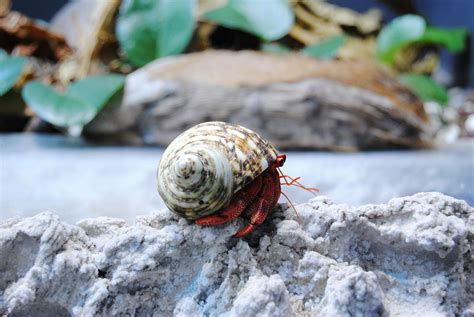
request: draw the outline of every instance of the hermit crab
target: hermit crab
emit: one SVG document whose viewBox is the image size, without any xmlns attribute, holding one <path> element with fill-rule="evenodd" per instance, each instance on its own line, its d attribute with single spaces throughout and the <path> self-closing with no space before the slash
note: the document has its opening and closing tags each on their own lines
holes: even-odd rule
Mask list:
<svg viewBox="0 0 474 317">
<path fill-rule="evenodd" d="M 280 180 L 284 179 L 286 185 L 295 185 L 311 191 L 318 189 L 304 187 L 297 180 L 282 174 L 280 168 L 285 162 L 286 158 L 285 154 L 279 154 L 273 146 L 256 133 L 242 126 L 221 122 L 206 122 L 195 126 L 178 136 L 166 149 L 159 163 L 157 177 L 159 194 L 169 209 L 181 216 L 194 221 L 199 225 L 207 226 L 224 224 L 235 219 L 243 214 L 250 217 L 248 224 L 236 233 L 235 238 L 247 235 L 264 222 L 269 212 L 278 202 L 281 192 Z"/>
</svg>

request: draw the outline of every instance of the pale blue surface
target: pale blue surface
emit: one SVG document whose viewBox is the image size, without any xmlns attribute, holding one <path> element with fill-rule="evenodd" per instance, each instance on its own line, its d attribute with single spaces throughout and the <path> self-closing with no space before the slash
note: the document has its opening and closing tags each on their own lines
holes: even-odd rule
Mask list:
<svg viewBox="0 0 474 317">
<path fill-rule="evenodd" d="M 78 139 L 67 139 L 61 136 L 15 134 L 0 136 L 0 220 L 17 215 L 25 216 L 48 210 L 59 213 L 64 221 L 74 222 L 85 217 L 104 216 L 120 217 L 132 222 L 135 215 L 143 214 L 164 207 L 156 191 L 155 177 L 157 164 L 163 150 L 159 148 L 125 147 L 102 147 L 89 145 Z M 355 205 L 370 203 L 386 203 L 389 199 L 422 191 L 438 191 L 467 201 L 474 206 L 474 141 L 467 140 L 443 149 L 426 151 L 386 151 L 351 153 L 307 152 L 287 152 L 287 161 L 283 169 L 290 176 L 302 176 L 302 182 L 308 186 L 317 186 L 321 188 L 321 194 L 330 197 L 334 202 Z M 296 188 L 283 188 L 295 203 L 306 202 L 312 195 Z"/>
</svg>

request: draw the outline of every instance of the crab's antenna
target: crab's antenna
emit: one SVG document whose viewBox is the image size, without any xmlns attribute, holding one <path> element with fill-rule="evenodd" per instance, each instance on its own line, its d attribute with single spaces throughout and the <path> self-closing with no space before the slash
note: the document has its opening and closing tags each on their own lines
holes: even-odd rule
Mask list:
<svg viewBox="0 0 474 317">
<path fill-rule="evenodd" d="M 285 198 L 288 202 L 294 211 L 296 215 L 298 224 L 302 225 L 301 219 L 294 205 L 286 194 L 282 191 L 281 192 L 281 193 Z"/>
<path fill-rule="evenodd" d="M 287 175 L 283 174 L 283 172 L 278 168 L 277 168 L 280 175 L 279 176 L 279 177 L 284 179 L 285 182 L 284 185 L 291 186 L 295 186 L 303 189 L 311 193 L 315 196 L 317 196 L 316 195 L 315 191 L 319 191 L 319 188 L 309 187 L 307 187 L 303 185 L 299 182 L 297 181 L 302 177 L 293 178 Z M 290 179 L 290 181 L 287 180 Z"/>
</svg>

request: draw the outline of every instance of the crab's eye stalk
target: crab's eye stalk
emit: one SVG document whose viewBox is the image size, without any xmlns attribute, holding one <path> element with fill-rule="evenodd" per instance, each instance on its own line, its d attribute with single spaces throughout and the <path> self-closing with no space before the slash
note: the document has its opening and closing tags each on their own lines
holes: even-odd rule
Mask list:
<svg viewBox="0 0 474 317">
<path fill-rule="evenodd" d="M 277 156 L 277 162 L 279 167 L 282 167 L 284 164 L 286 160 L 286 156 L 285 154 L 281 154 Z"/>
</svg>

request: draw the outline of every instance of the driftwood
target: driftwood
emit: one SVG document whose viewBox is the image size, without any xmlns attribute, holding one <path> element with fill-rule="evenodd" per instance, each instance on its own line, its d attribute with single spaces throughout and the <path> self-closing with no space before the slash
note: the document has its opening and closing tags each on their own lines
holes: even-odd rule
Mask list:
<svg viewBox="0 0 474 317">
<path fill-rule="evenodd" d="M 366 149 L 401 147 L 410 148 L 427 147 L 431 144 L 426 125 L 426 115 L 419 100 L 391 77 L 371 65 L 351 62 L 321 61 L 295 54 L 280 56 L 248 51 L 240 52 L 209 51 L 159 60 L 129 75 L 121 104 L 106 108 L 85 130 L 85 135 L 100 141 L 166 145 L 184 130 L 200 122 L 215 120 L 239 123 L 262 134 L 281 149 L 324 149 L 348 151 Z"/>
</svg>

